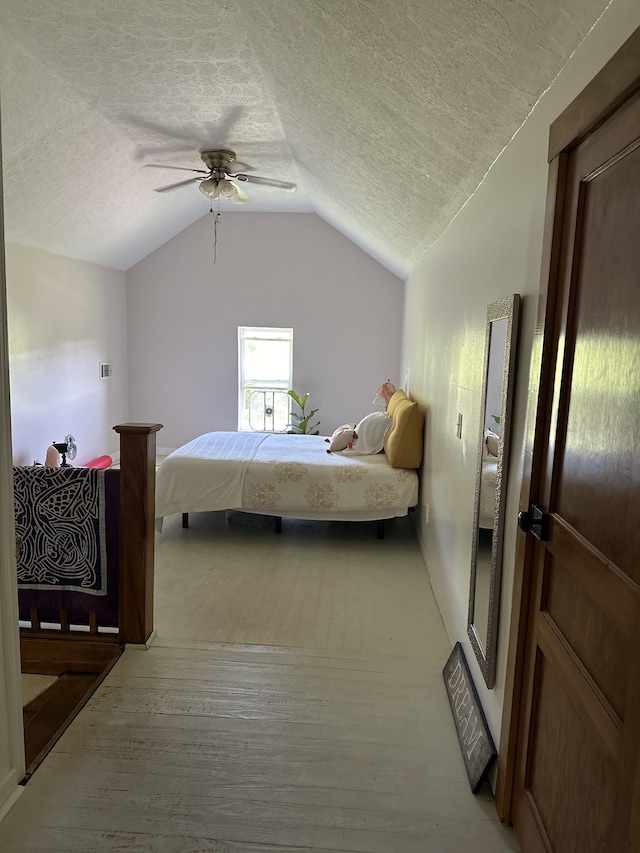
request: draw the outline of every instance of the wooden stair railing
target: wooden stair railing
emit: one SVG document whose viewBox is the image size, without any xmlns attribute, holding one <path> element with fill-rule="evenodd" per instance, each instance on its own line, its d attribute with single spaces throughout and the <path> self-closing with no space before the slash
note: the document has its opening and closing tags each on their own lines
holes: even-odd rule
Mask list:
<svg viewBox="0 0 640 853">
<path fill-rule="evenodd" d="M 156 433 L 162 428 L 162 424 L 140 423 L 124 423 L 113 427 L 120 437 L 120 534 L 119 557 L 120 566 L 119 607 L 120 640 L 122 644 L 146 644 L 153 631 L 153 603 L 154 581 Z"/>
<path fill-rule="evenodd" d="M 100 633 L 96 613 L 89 613 L 89 632 L 71 631 L 67 611 L 60 612 L 60 630 L 42 630 L 37 609 L 32 610 L 30 616 L 31 628 L 21 628 L 22 672 L 55 675 L 58 680 L 23 709 L 24 718 L 26 782 L 31 776 L 76 715 L 84 706 L 118 659 L 125 644 L 145 644 L 153 632 L 153 575 L 154 569 L 156 433 L 163 425 L 126 423 L 113 427 L 120 436 L 119 579 L 119 633 Z"/>
</svg>

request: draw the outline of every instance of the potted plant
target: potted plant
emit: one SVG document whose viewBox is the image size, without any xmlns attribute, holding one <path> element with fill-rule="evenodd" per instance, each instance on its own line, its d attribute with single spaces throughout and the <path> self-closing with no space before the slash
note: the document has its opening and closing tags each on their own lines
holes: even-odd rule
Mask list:
<svg viewBox="0 0 640 853">
<path fill-rule="evenodd" d="M 307 412 L 306 405 L 310 394 L 307 392 L 301 396 L 291 388 L 287 393 L 299 409 L 299 412 L 291 411 L 291 422 L 288 426 L 287 432 L 290 434 L 300 434 L 319 435 L 319 420 L 312 424 L 312 419 L 319 410 L 317 408 Z"/>
</svg>

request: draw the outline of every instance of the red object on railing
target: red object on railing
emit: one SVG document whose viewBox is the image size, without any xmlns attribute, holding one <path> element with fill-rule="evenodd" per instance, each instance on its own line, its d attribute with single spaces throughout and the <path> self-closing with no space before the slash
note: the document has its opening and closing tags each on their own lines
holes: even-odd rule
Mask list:
<svg viewBox="0 0 640 853">
<path fill-rule="evenodd" d="M 108 455 L 103 455 L 87 463 L 84 467 L 95 469 L 107 469 L 111 467 L 113 463 L 112 457 Z"/>
</svg>

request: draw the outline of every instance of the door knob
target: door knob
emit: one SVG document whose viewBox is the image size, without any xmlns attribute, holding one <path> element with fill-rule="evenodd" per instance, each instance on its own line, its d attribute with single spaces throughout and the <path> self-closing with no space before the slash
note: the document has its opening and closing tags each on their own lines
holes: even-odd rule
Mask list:
<svg viewBox="0 0 640 853">
<path fill-rule="evenodd" d="M 531 504 L 528 511 L 521 511 L 518 515 L 518 525 L 519 529 L 526 533 L 531 533 L 533 536 L 541 541 L 546 541 L 548 538 L 548 531 L 549 515 L 536 504 Z"/>
<path fill-rule="evenodd" d="M 519 529 L 526 533 L 530 531 L 531 527 L 531 517 L 528 511 L 522 511 L 518 513 L 517 521 Z"/>
</svg>

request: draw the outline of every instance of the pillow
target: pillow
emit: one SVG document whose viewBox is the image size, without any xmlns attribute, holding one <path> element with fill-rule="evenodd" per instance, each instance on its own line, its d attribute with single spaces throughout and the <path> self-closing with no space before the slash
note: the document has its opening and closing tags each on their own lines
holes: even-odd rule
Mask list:
<svg viewBox="0 0 640 853">
<path fill-rule="evenodd" d="M 344 424 L 336 429 L 332 434 L 330 438 L 324 440 L 330 444 L 327 453 L 341 451 L 352 446 L 355 432 L 355 424 Z"/>
<path fill-rule="evenodd" d="M 384 444 L 384 450 L 392 467 L 414 469 L 420 467 L 423 451 L 423 438 L 424 416 L 422 411 L 418 404 L 412 401 L 402 390 L 398 390 L 390 399 L 387 410 L 387 415 L 392 419 L 393 425 L 385 435 Z"/>
<path fill-rule="evenodd" d="M 497 457 L 499 452 L 499 436 L 488 428 L 485 432 L 485 445 L 487 454 L 492 456 Z"/>
<path fill-rule="evenodd" d="M 390 418 L 383 412 L 374 412 L 365 416 L 355 427 L 355 434 L 352 448 L 344 451 L 357 455 L 370 455 L 379 453 L 383 448 L 385 436 L 392 425 Z"/>
</svg>

